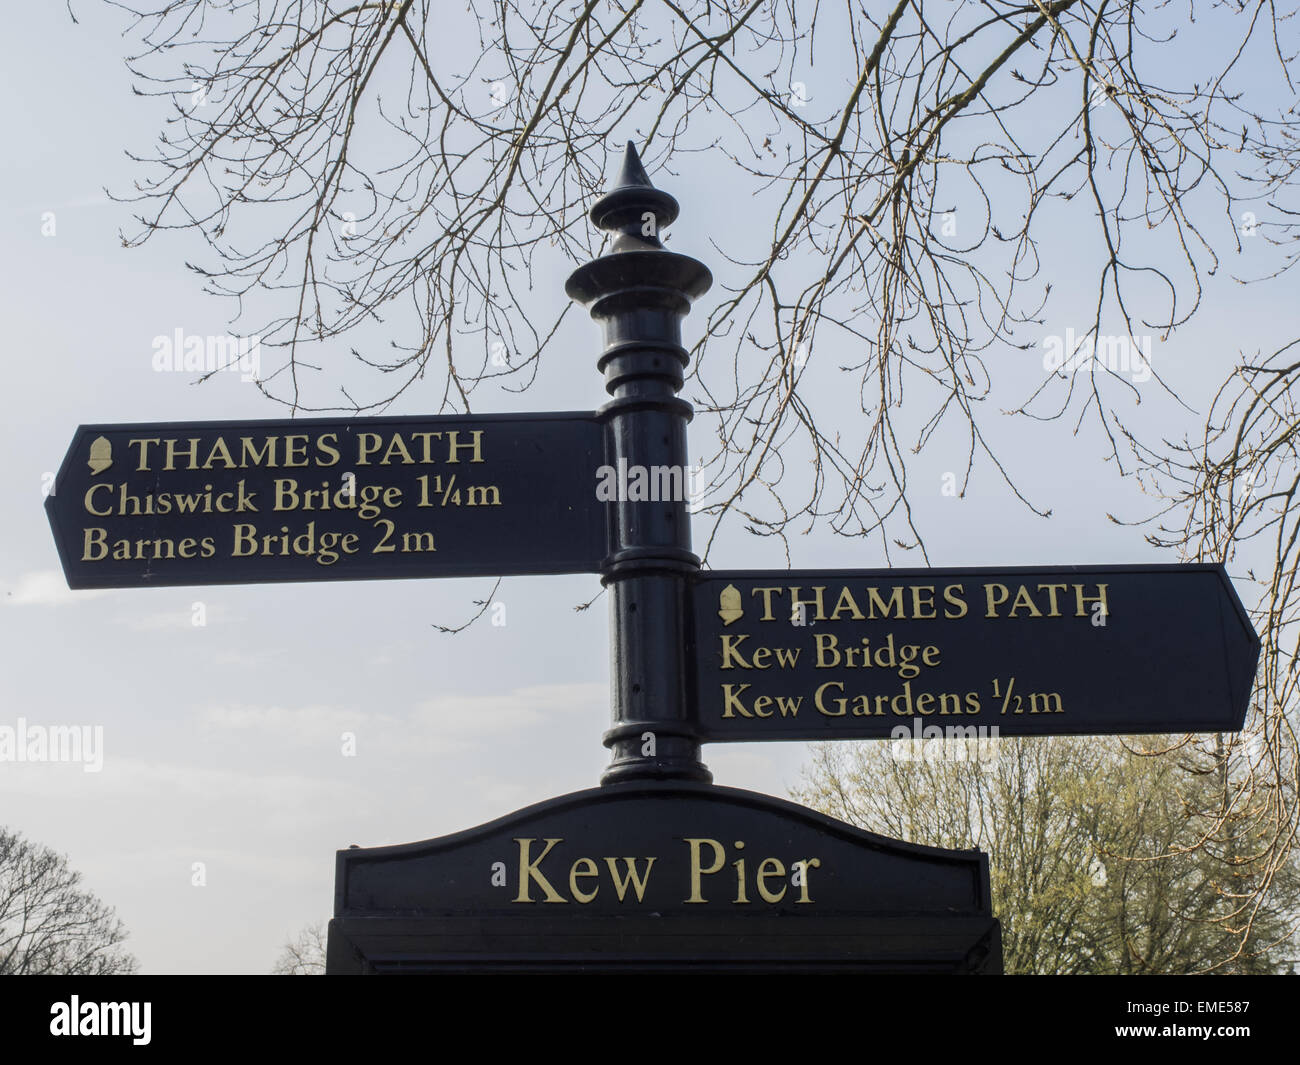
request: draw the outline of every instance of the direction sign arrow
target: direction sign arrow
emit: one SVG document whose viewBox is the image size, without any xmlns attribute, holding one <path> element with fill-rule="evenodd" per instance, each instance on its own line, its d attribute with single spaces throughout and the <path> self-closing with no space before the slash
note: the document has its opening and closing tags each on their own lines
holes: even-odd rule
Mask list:
<svg viewBox="0 0 1300 1065">
<path fill-rule="evenodd" d="M 1239 730 L 1244 722 L 1259 653 L 1260 642 L 1224 570 L 1216 564 L 1104 567 L 708 572 L 693 582 L 690 695 L 704 741 L 967 737 L 992 735 L 1141 734 Z"/>
<path fill-rule="evenodd" d="M 604 428 L 593 413 L 560 413 L 81 426 L 45 503 L 66 577 L 71 588 L 595 572 L 607 552 L 606 506 L 597 499 L 598 469 L 605 464 Z"/>
</svg>

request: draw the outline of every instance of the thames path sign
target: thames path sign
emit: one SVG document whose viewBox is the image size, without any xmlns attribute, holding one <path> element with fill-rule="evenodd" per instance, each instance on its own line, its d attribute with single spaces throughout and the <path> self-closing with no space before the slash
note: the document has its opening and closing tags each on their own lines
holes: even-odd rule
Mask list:
<svg viewBox="0 0 1300 1065">
<path fill-rule="evenodd" d="M 1212 565 L 810 572 L 709 572 L 692 583 L 692 701 L 705 741 L 886 738 L 948 736 L 1165 733 L 1240 730 L 1247 709 L 1259 650 L 1259 641 L 1222 567 Z"/>
<path fill-rule="evenodd" d="M 596 572 L 607 551 L 603 509 L 595 505 L 599 470 L 604 466 L 604 429 L 592 413 L 462 416 L 81 426 L 46 503 L 66 578 L 73 588 L 419 577 Z"/>
<path fill-rule="evenodd" d="M 1260 643 L 1220 566 L 704 573 L 692 548 L 687 493 L 689 404 L 678 396 L 688 363 L 680 322 L 713 281 L 705 265 L 664 248 L 658 234 L 678 216 L 677 201 L 651 184 L 630 144 L 618 182 L 590 210 L 593 224 L 613 235 L 607 253 L 575 270 L 565 289 L 603 328 L 598 364 L 610 400 L 595 413 L 84 426 L 78 432 L 46 504 L 65 573 L 72 588 L 578 572 L 597 573 L 610 594 L 612 757 L 599 788 L 552 799 L 475 829 L 422 843 L 338 852 L 328 972 L 659 970 L 776 972 L 1001 971 L 1002 960 L 985 856 L 975 851 L 941 851 L 883 839 L 777 799 L 714 786 L 700 747 L 712 741 L 886 738 L 910 727 L 920 739 L 935 725 L 1018 734 L 1232 731 L 1243 724 Z"/>
</svg>

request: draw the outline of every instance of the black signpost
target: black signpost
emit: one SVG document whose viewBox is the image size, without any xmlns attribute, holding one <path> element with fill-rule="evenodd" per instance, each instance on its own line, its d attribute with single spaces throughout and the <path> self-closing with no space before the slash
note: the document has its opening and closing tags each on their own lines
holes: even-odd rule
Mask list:
<svg viewBox="0 0 1300 1065">
<path fill-rule="evenodd" d="M 607 552 L 604 512 L 591 504 L 605 458 L 604 428 L 593 413 L 558 413 L 503 416 L 392 417 L 82 426 L 75 437 L 45 504 L 70 588 L 89 588 L 418 577 L 596 572 Z"/>
<path fill-rule="evenodd" d="M 339 851 L 328 963 L 332 973 L 393 972 L 664 971 L 778 973 L 844 971 L 987 972 L 1000 965 L 1000 927 L 991 914 L 986 857 L 977 851 L 944 851 L 880 838 L 793 804 L 748 792 L 708 785 L 647 782 L 609 785 L 540 803 L 478 828 L 418 844 Z"/>
<path fill-rule="evenodd" d="M 1155 565 L 1151 566 L 855 571 L 709 572 L 693 582 L 691 703 L 705 741 L 860 739 L 1086 734 L 1147 734 L 1239 730 L 1244 723 L 1259 647 L 1253 628 L 1221 565 Z"/>
<path fill-rule="evenodd" d="M 87 426 L 79 430 L 46 504 L 66 576 L 72 588 L 598 571 L 610 592 L 613 724 L 604 737 L 613 754 L 600 788 L 553 799 L 460 834 L 403 846 L 339 851 L 328 972 L 540 971 L 999 972 L 1003 963 L 985 856 L 977 851 L 942 851 L 883 839 L 783 801 L 714 785 L 700 757 L 702 742 L 955 736 L 1233 731 L 1243 725 L 1260 644 L 1221 566 L 1080 567 L 948 570 L 703 572 L 692 550 L 686 490 L 689 404 L 679 397 L 687 362 L 680 322 L 712 280 L 702 263 L 665 250 L 657 234 L 677 217 L 676 200 L 652 186 L 630 144 L 617 185 L 591 208 L 592 223 L 614 235 L 608 253 L 574 271 L 566 289 L 603 327 L 602 370 L 610 400 L 598 413 Z"/>
</svg>

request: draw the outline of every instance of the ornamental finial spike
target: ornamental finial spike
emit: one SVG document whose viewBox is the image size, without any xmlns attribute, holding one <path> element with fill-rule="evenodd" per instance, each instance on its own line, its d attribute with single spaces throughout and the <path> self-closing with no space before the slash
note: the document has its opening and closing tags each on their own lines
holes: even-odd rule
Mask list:
<svg viewBox="0 0 1300 1065">
<path fill-rule="evenodd" d="M 672 195 L 653 187 L 633 142 L 628 140 L 621 169 L 614 187 L 597 201 L 590 210 L 590 219 L 597 228 L 617 233 L 611 250 L 618 251 L 663 247 L 659 234 L 675 220 L 679 213 L 679 205 Z"/>
<path fill-rule="evenodd" d="M 629 140 L 626 145 L 622 168 L 615 184 L 616 188 L 635 186 L 654 187 L 638 155 L 633 141 Z"/>
</svg>

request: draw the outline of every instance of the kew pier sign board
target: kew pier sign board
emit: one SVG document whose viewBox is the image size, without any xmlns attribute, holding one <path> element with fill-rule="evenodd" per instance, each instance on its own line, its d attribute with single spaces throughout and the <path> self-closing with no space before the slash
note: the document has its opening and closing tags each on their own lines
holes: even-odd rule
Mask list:
<svg viewBox="0 0 1300 1065">
<path fill-rule="evenodd" d="M 1000 930 L 991 908 L 986 856 L 975 850 L 944 850 L 889 840 L 784 801 L 741 790 L 698 784 L 647 781 L 606 786 L 542 802 L 466 832 L 412 844 L 338 851 L 335 914 L 329 930 L 330 972 L 490 972 L 538 970 L 643 971 L 670 968 L 709 971 L 783 972 L 906 968 L 911 971 L 982 972 L 1000 966 Z"/>
<path fill-rule="evenodd" d="M 558 413 L 81 426 L 45 503 L 68 584 L 75 588 L 595 572 L 607 551 L 604 507 L 596 499 L 598 472 L 605 463 L 604 427 L 593 413 Z"/>
<path fill-rule="evenodd" d="M 1176 733 L 1239 730 L 1244 722 L 1260 647 L 1259 640 L 1221 565 L 1149 566 L 811 572 L 708 572 L 693 581 L 693 701 L 705 741 L 930 738 L 938 725 L 946 736 Z"/>
</svg>

